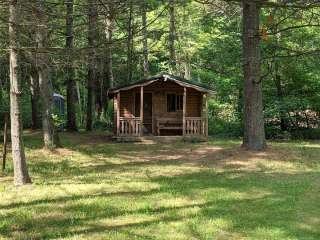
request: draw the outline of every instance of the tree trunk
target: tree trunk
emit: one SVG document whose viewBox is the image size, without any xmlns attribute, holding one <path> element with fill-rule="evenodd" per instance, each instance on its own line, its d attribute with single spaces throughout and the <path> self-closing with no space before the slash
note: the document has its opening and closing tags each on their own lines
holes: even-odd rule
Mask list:
<svg viewBox="0 0 320 240">
<path fill-rule="evenodd" d="M 132 82 L 133 61 L 133 5 L 132 0 L 130 0 L 129 3 L 129 13 L 128 28 L 128 32 L 127 51 L 127 82 L 130 83 Z"/>
<path fill-rule="evenodd" d="M 92 131 L 93 117 L 93 88 L 92 83 L 94 80 L 94 70 L 91 68 L 93 67 L 89 67 L 87 79 L 87 113 L 86 130 L 88 131 Z"/>
<path fill-rule="evenodd" d="M 250 150 L 263 150 L 266 146 L 263 111 L 262 92 L 260 54 L 260 34 L 259 29 L 261 8 L 258 2 L 245 0 L 243 2 L 243 53 L 244 61 L 243 65 L 244 75 L 244 133 L 243 146 Z"/>
<path fill-rule="evenodd" d="M 76 116 L 76 85 L 74 80 L 73 57 L 73 0 L 68 0 L 66 3 L 67 12 L 66 19 L 66 40 L 67 62 L 66 72 L 67 78 L 67 130 L 70 131 L 77 131 Z"/>
<path fill-rule="evenodd" d="M 238 93 L 237 106 L 237 110 L 238 118 L 241 124 L 243 124 L 243 82 L 241 81 L 239 81 L 238 86 Z"/>
<path fill-rule="evenodd" d="M 37 53 L 37 66 L 39 81 L 40 93 L 42 101 L 42 123 L 44 142 L 44 147 L 49 149 L 53 149 L 59 146 L 60 144 L 58 133 L 55 128 L 52 114 L 53 104 L 53 89 L 52 84 L 49 78 L 49 65 L 50 67 L 49 59 L 47 53 L 42 50 Z M 38 0 L 37 5 L 37 15 L 40 25 L 37 30 L 36 35 L 36 40 L 39 48 L 42 49 L 48 46 L 48 42 L 47 21 L 43 4 L 42 0 Z"/>
<path fill-rule="evenodd" d="M 95 67 L 96 63 L 96 56 L 94 48 L 96 47 L 95 44 L 96 40 L 97 16 L 96 1 L 94 0 L 88 0 L 89 11 L 88 16 L 88 45 L 92 52 L 89 57 L 88 75 L 87 78 L 87 115 L 86 128 L 87 132 L 92 130 L 93 118 L 93 99 L 94 83 L 96 75 L 96 71 Z"/>
<path fill-rule="evenodd" d="M 284 102 L 283 100 L 284 94 L 281 79 L 281 77 L 279 71 L 279 64 L 275 58 L 274 61 L 274 66 L 275 70 L 274 77 L 274 81 L 276 86 L 277 92 L 277 97 L 279 102 L 280 108 L 280 113 L 279 111 L 280 119 L 280 126 L 282 131 L 287 131 L 288 129 L 288 122 L 286 118 L 286 113 L 284 107 Z"/>
<path fill-rule="evenodd" d="M 169 67 L 170 73 L 175 74 L 176 74 L 177 70 L 176 63 L 175 41 L 175 13 L 174 0 L 169 0 L 169 10 L 170 20 L 169 39 L 169 53 L 170 51 Z"/>
<path fill-rule="evenodd" d="M 146 79 L 149 75 L 149 69 L 148 50 L 148 37 L 147 23 L 146 0 L 143 0 L 142 9 L 142 18 L 143 36 L 143 75 Z"/>
<path fill-rule="evenodd" d="M 77 98 L 79 109 L 79 115 L 80 121 L 80 125 L 83 126 L 83 111 L 81 97 L 80 84 L 78 80 L 76 83 L 77 97 L 79 98 Z"/>
<path fill-rule="evenodd" d="M 30 82 L 31 102 L 31 113 L 32 117 L 31 122 L 32 120 L 31 127 L 34 131 L 35 130 L 40 128 L 39 115 L 39 107 L 40 95 L 39 82 L 38 75 L 36 69 L 35 69 L 31 71 L 30 76 Z"/>
<path fill-rule="evenodd" d="M 105 117 L 107 112 L 108 106 L 108 98 L 107 93 L 108 89 L 113 88 L 114 86 L 113 68 L 112 47 L 113 26 L 113 14 L 112 7 L 110 6 L 107 14 L 105 18 L 105 45 L 106 51 L 105 58 L 104 75 L 103 80 L 104 84 L 103 95 L 103 111 Z"/>
<path fill-rule="evenodd" d="M 95 89 L 95 105 L 96 119 L 101 119 L 102 114 L 103 110 L 103 99 L 104 85 L 104 76 L 103 72 L 105 71 L 103 69 L 104 63 L 103 59 L 100 55 L 97 59 L 97 66 L 98 66 L 95 78 L 95 85 L 94 83 Z"/>
<path fill-rule="evenodd" d="M 286 116 L 286 110 L 285 112 L 283 97 L 284 99 L 284 94 L 280 72 L 279 62 L 277 58 L 275 56 L 273 60 L 274 64 L 274 81 L 277 91 L 277 95 L 280 107 L 279 111 L 280 121 L 280 127 L 282 131 L 287 131 L 288 129 L 288 122 Z M 281 33 L 278 33 L 276 36 L 277 44 L 279 47 L 281 38 Z"/>
<path fill-rule="evenodd" d="M 8 132 L 8 127 L 9 115 L 6 111 L 3 115 L 4 122 L 3 135 L 3 148 L 2 165 L 2 171 L 4 171 L 6 167 L 6 160 L 7 152 Z"/>
<path fill-rule="evenodd" d="M 22 127 L 21 104 L 21 86 L 19 77 L 18 56 L 18 40 L 17 33 L 18 35 L 17 26 L 18 22 L 17 17 L 18 17 L 17 8 L 17 0 L 9 0 L 9 9 L 10 13 L 9 20 L 9 32 L 10 54 L 10 104 L 11 126 L 12 155 L 14 168 L 14 184 L 17 186 L 23 185 L 31 182 L 28 172 L 25 156 L 23 138 L 22 139 L 23 131 Z"/>
<path fill-rule="evenodd" d="M 106 74 L 107 84 L 109 88 L 113 88 L 114 86 L 114 82 L 113 71 L 112 67 L 113 67 L 112 50 L 112 46 L 113 26 L 113 19 L 112 14 L 110 9 L 109 12 L 106 17 L 105 20 L 105 26 L 106 46 Z"/>
</svg>

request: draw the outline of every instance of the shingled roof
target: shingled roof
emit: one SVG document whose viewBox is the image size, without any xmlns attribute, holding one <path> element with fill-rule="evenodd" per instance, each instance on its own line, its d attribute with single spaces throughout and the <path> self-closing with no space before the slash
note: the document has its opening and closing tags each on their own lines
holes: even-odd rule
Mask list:
<svg viewBox="0 0 320 240">
<path fill-rule="evenodd" d="M 206 93 L 211 94 L 215 91 L 204 84 L 197 82 L 185 79 L 181 77 L 176 76 L 166 73 L 162 73 L 162 74 L 135 82 L 134 83 L 121 86 L 111 89 L 108 91 L 108 95 L 114 95 L 114 94 L 119 92 L 120 91 L 129 90 L 137 87 L 146 86 L 158 81 L 171 81 L 183 87 L 193 88 L 193 89 Z"/>
</svg>

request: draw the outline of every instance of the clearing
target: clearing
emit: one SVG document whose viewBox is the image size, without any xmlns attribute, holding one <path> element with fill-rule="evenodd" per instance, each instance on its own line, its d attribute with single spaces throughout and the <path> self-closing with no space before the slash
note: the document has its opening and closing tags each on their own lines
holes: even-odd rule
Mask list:
<svg viewBox="0 0 320 240">
<path fill-rule="evenodd" d="M 111 143 L 102 133 L 82 134 L 60 134 L 64 148 L 51 152 L 41 149 L 41 136 L 39 132 L 27 132 L 25 138 L 26 151 L 33 184 L 16 189 L 12 183 L 12 163 L 9 155 L 7 174 L 0 176 L 0 239 L 183 239 L 277 239 L 282 240 L 309 239 L 320 240 L 320 142 L 271 142 L 268 150 L 262 153 L 242 151 L 238 140 L 212 139 L 207 143 L 179 143 L 173 144 Z"/>
</svg>

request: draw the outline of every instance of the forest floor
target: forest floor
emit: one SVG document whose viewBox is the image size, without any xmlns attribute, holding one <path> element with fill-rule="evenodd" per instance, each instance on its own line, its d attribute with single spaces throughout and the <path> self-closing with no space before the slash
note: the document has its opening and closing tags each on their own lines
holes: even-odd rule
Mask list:
<svg viewBox="0 0 320 240">
<path fill-rule="evenodd" d="M 33 184 L 17 188 L 12 185 L 12 164 L 9 156 L 7 173 L 0 176 L 0 239 L 175 239 L 236 239 L 277 239 L 281 240 L 308 239 L 320 240 L 320 142 L 271 142 L 266 152 L 248 152 L 240 149 L 240 140 L 212 139 L 207 143 L 187 143 L 165 144 L 113 143 L 102 133 L 74 134 L 63 133 L 61 137 L 64 148 L 51 152 L 42 149 L 41 137 L 40 133 L 27 132 L 25 137 L 26 153 Z"/>
</svg>

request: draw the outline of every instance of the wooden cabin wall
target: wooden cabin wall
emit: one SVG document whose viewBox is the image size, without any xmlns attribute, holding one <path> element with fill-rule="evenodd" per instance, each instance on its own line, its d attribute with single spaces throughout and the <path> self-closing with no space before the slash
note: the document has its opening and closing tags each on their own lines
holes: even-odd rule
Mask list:
<svg viewBox="0 0 320 240">
<path fill-rule="evenodd" d="M 123 117 L 133 117 L 133 107 L 134 105 L 132 91 L 130 90 L 128 91 L 121 91 L 120 96 L 120 116 Z"/>
<path fill-rule="evenodd" d="M 186 108 L 186 117 L 201 117 L 202 107 L 202 94 L 199 92 L 193 89 L 187 89 Z"/>
<path fill-rule="evenodd" d="M 167 94 L 172 94 L 183 95 L 184 88 L 177 84 L 172 82 L 156 82 L 144 87 L 144 92 L 148 92 L 153 94 L 153 134 L 157 134 L 156 123 L 156 118 L 172 118 L 181 119 L 182 123 L 183 112 L 182 110 L 174 112 L 167 112 Z M 140 93 L 140 87 L 139 87 L 126 91 L 121 91 L 120 98 L 120 117 L 138 117 L 140 116 L 135 116 L 135 112 L 134 108 L 135 98 L 136 93 Z M 186 117 L 200 117 L 202 110 L 202 93 L 199 92 L 191 88 L 187 88 Z"/>
<path fill-rule="evenodd" d="M 174 112 L 167 112 L 167 94 L 183 95 L 184 88 L 177 84 L 172 82 L 157 82 L 144 88 L 145 91 L 153 92 L 153 132 L 155 135 L 157 131 L 156 126 L 156 118 L 172 118 L 181 119 L 182 123 L 183 112 L 182 110 Z M 186 113 L 186 117 L 200 117 L 202 108 L 202 93 L 199 92 L 191 88 L 187 88 L 187 96 Z"/>
</svg>

